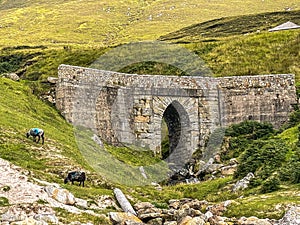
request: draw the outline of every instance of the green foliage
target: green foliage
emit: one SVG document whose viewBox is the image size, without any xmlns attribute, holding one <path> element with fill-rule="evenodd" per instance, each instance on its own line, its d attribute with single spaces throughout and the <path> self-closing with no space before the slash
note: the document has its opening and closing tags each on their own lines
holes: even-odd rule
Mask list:
<svg viewBox="0 0 300 225">
<path fill-rule="evenodd" d="M 28 54 L 20 52 L 15 52 L 9 51 L 6 47 L 4 50 L 0 51 L 0 74 L 4 73 L 17 72 L 19 69 L 24 67 L 27 66 L 26 63 L 33 59 L 37 54 L 41 54 L 38 52 L 37 52 L 33 54 L 30 53 Z"/>
<path fill-rule="evenodd" d="M 225 137 L 223 143 L 221 154 L 220 154 L 223 161 L 225 161 L 229 160 L 233 158 L 238 158 L 242 152 L 243 153 L 245 151 L 249 143 L 249 141 L 247 138 L 241 137 Z"/>
<path fill-rule="evenodd" d="M 218 18 L 282 10 L 287 6 L 286 1 L 266 2 L 255 2 L 248 0 L 234 2 L 227 0 L 222 4 L 217 1 L 211 1 L 208 3 L 204 1 L 191 0 L 188 4 L 182 4 L 182 0 L 175 0 L 171 3 L 165 0 L 159 1 L 139 1 L 127 0 L 123 1 L 111 0 L 109 2 L 93 0 L 86 2 L 75 2 L 72 0 L 53 0 L 49 1 L 41 0 L 33 0 L 29 2 L 24 0 L 17 0 L 13 1 L 4 1 L 0 2 L 0 17 L 1 25 L 0 34 L 2 38 L 0 40 L 0 46 L 35 45 L 56 45 L 75 44 L 99 46 L 107 45 L 113 45 L 126 42 L 157 39 L 161 35 L 170 33 L 192 24 L 207 21 Z M 231 24 L 222 29 L 222 25 L 227 23 L 225 22 L 213 23 L 205 25 L 212 28 L 212 33 L 218 34 L 219 30 L 223 33 L 231 33 L 235 32 L 240 34 L 239 28 L 249 24 L 247 29 L 243 32 L 252 31 L 273 26 L 279 22 L 295 18 L 296 20 L 298 16 L 290 17 L 293 12 L 297 15 L 297 11 L 294 10 L 299 8 L 297 0 L 290 0 L 288 5 L 293 6 L 292 12 L 282 13 L 281 18 L 270 21 L 267 16 L 262 15 L 256 18 L 252 17 L 241 19 L 240 23 Z M 196 30 L 198 35 L 204 32 Z"/>
<path fill-rule="evenodd" d="M 264 194 L 265 193 L 273 192 L 278 190 L 280 186 L 280 182 L 278 178 L 276 177 L 271 177 L 269 178 L 265 181 L 262 183 L 260 190 L 260 192 Z"/>
<path fill-rule="evenodd" d="M 10 205 L 9 204 L 9 203 L 8 199 L 4 197 L 0 197 L 0 205 L 1 207 L 6 206 Z"/>
<path fill-rule="evenodd" d="M 298 110 L 293 111 L 289 116 L 289 119 L 287 124 L 287 128 L 293 127 L 299 124 L 300 122 L 300 111 Z"/>
<path fill-rule="evenodd" d="M 281 181 L 284 181 L 295 184 L 300 183 L 300 148 L 298 147 L 296 147 L 294 154 L 288 159 L 284 167 L 281 168 L 279 172 L 279 176 Z"/>
<path fill-rule="evenodd" d="M 153 164 L 160 162 L 160 159 L 155 157 L 152 151 L 144 149 L 138 148 L 134 146 L 114 147 L 115 146 L 106 145 L 106 148 L 108 152 L 112 154 L 115 158 L 129 165 L 136 166 L 145 166 Z"/>
<path fill-rule="evenodd" d="M 249 144 L 245 152 L 241 155 L 239 159 L 240 163 L 234 176 L 236 178 L 242 178 L 250 172 L 254 173 L 256 177 L 255 179 L 260 179 L 265 180 L 272 174 L 281 167 L 285 159 L 286 154 L 288 151 L 286 144 L 282 140 L 278 139 L 271 139 L 267 141 L 255 141 L 251 144 Z"/>
<path fill-rule="evenodd" d="M 235 124 L 231 125 L 227 130 L 226 128 L 225 134 L 226 136 L 237 137 L 245 137 L 246 139 L 253 140 L 259 139 L 264 137 L 269 136 L 274 132 L 272 124 L 268 123 L 260 123 L 256 121 L 253 121 L 249 120 L 251 121 L 245 121 L 238 124 Z"/>
<path fill-rule="evenodd" d="M 132 190 L 130 194 L 140 201 L 147 201 L 152 202 L 156 205 L 161 205 L 162 209 L 165 205 L 171 199 L 191 198 L 200 199 L 207 199 L 208 201 L 212 201 L 216 202 L 223 201 L 238 197 L 233 193 L 222 190 L 226 185 L 232 181 L 232 177 L 227 177 L 225 178 L 221 178 L 203 182 L 195 184 L 180 184 L 173 186 L 163 186 L 163 190 L 161 191 L 156 190 L 155 188 L 151 186 L 135 187 L 133 192 Z"/>
<path fill-rule="evenodd" d="M 166 159 L 170 154 L 170 145 L 168 136 L 166 136 L 164 140 L 163 138 L 161 145 L 161 149 L 162 159 Z"/>
<path fill-rule="evenodd" d="M 250 172 L 254 173 L 255 177 L 251 182 L 251 187 L 259 187 L 259 193 L 265 193 L 274 191 L 279 189 L 281 182 L 298 183 L 300 179 L 299 171 L 299 149 L 295 146 L 294 135 L 290 135 L 291 131 L 293 133 L 299 130 L 294 127 L 284 131 L 276 136 L 273 128 L 270 124 L 251 121 L 246 121 L 238 124 L 232 125 L 226 129 L 221 155 L 222 160 L 228 160 L 233 157 L 238 159 L 239 163 L 236 171 L 234 175 L 234 179 L 241 179 L 247 175 Z"/>
</svg>

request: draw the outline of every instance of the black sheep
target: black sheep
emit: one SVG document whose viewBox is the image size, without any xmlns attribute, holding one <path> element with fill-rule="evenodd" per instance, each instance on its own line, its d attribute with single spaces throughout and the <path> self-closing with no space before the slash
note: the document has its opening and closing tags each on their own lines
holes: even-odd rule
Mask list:
<svg viewBox="0 0 300 225">
<path fill-rule="evenodd" d="M 74 172 L 69 172 L 67 176 L 64 180 L 64 184 L 66 184 L 70 181 L 73 185 L 75 180 L 79 182 L 79 187 L 82 183 L 83 188 L 84 186 L 84 182 L 86 179 L 86 177 L 85 172 L 77 171 L 72 171 Z"/>
</svg>

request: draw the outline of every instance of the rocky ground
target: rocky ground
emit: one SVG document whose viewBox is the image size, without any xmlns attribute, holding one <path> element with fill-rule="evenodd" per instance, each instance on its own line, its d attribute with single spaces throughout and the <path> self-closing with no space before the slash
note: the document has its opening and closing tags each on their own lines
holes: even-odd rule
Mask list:
<svg viewBox="0 0 300 225">
<path fill-rule="evenodd" d="M 104 196 L 94 205 L 88 205 L 85 200 L 76 198 L 70 192 L 65 189 L 60 188 L 58 184 L 53 184 L 35 179 L 29 181 L 26 171 L 0 158 L 0 172 L 1 176 L 0 183 L 0 212 L 1 224 L 8 224 L 21 225 L 30 224 L 35 225 L 62 224 L 56 214 L 53 208 L 61 208 L 75 214 L 86 213 L 101 217 L 106 217 L 110 224 L 131 225 L 141 225 L 145 224 L 158 225 L 228 225 L 232 224 L 245 225 L 295 225 L 300 224 L 300 207 L 294 206 L 290 207 L 284 217 L 280 220 L 260 219 L 255 217 L 227 218 L 222 216 L 227 206 L 234 203 L 234 201 L 228 201 L 213 205 L 206 201 L 202 201 L 195 199 L 190 199 L 170 200 L 168 209 L 163 209 L 157 208 L 149 202 L 141 202 L 134 205 L 132 213 L 124 212 L 116 205 L 116 200 L 108 196 Z M 107 215 L 95 214 L 94 209 L 103 209 L 109 206 L 117 208 L 121 212 L 111 212 Z M 69 224 L 84 225 L 77 221 L 75 221 Z"/>
<path fill-rule="evenodd" d="M 41 224 L 45 225 L 49 223 L 52 224 L 61 224 L 55 214 L 54 208 L 61 208 L 69 212 L 78 214 L 83 212 L 102 217 L 104 215 L 99 215 L 92 210 L 88 209 L 87 202 L 84 200 L 76 198 L 69 192 L 65 189 L 60 188 L 58 184 L 53 184 L 43 181 L 35 179 L 31 182 L 28 179 L 24 170 L 0 158 L 0 172 L 1 176 L 0 183 L 0 203 L 2 207 L 0 208 L 1 224 Z M 105 208 L 108 206 L 115 206 L 113 200 L 108 196 L 104 196 L 99 201 L 97 206 L 93 207 L 97 209 Z M 81 224 L 78 222 L 74 221 L 74 224 Z"/>
</svg>

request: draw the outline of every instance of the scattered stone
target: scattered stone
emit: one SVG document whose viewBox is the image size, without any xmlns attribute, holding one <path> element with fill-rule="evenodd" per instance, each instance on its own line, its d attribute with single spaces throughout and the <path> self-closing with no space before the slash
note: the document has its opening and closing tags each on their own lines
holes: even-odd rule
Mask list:
<svg viewBox="0 0 300 225">
<path fill-rule="evenodd" d="M 86 200 L 81 199 L 77 198 L 75 198 L 75 206 L 76 206 L 86 209 L 88 208 L 88 204 Z"/>
<path fill-rule="evenodd" d="M 58 188 L 53 186 L 46 186 L 44 189 L 50 197 L 51 197 L 59 202 L 60 202 L 67 205 L 74 205 L 76 201 L 74 195 L 67 190 L 62 188 Z"/>
<path fill-rule="evenodd" d="M 117 204 L 113 198 L 112 196 L 107 195 L 104 195 L 100 196 L 97 200 L 97 207 L 102 210 L 108 208 L 113 208 L 120 211 L 121 209 Z"/>
<path fill-rule="evenodd" d="M 235 192 L 239 190 L 243 190 L 247 188 L 250 182 L 254 177 L 254 174 L 251 172 L 249 173 L 242 179 L 237 182 L 232 189 Z"/>
<path fill-rule="evenodd" d="M 53 214 L 38 214 L 33 217 L 36 221 L 40 221 L 52 224 L 58 224 L 59 222 L 57 217 Z"/>
<path fill-rule="evenodd" d="M 19 81 L 20 79 L 20 77 L 15 73 L 6 73 L 2 75 L 4 76 L 2 77 L 5 77 L 14 81 Z"/>
<path fill-rule="evenodd" d="M 49 77 L 48 76 L 47 81 L 52 84 L 56 84 L 58 80 L 58 78 L 54 77 Z"/>
<path fill-rule="evenodd" d="M 282 219 L 280 219 L 276 225 L 300 225 L 300 206 L 292 206 L 285 214 Z"/>
<path fill-rule="evenodd" d="M 212 217 L 213 217 L 213 216 L 212 212 L 208 211 L 205 213 L 205 217 L 207 221 L 208 220 Z"/>
<path fill-rule="evenodd" d="M 249 218 L 243 217 L 241 217 L 238 221 L 238 225 L 272 225 L 269 221 L 268 219 L 260 219 L 256 217 L 252 216 L 253 217 L 247 217 Z M 291 225 L 290 223 L 289 225 Z"/>
<path fill-rule="evenodd" d="M 116 188 L 115 187 L 114 192 L 113 190 L 115 196 L 117 200 L 124 212 L 128 212 L 134 215 L 138 215 L 137 214 L 130 203 L 127 199 L 126 197 L 120 189 Z"/>
<path fill-rule="evenodd" d="M 175 209 L 179 209 L 180 205 L 180 201 L 176 199 L 171 199 L 173 200 L 169 200 L 169 207 Z"/>
<path fill-rule="evenodd" d="M 124 224 L 125 220 L 127 223 L 128 221 L 141 224 L 144 224 L 139 218 L 134 215 L 130 213 L 122 212 L 110 212 L 109 215 L 109 217 L 111 221 L 114 225 Z"/>
</svg>

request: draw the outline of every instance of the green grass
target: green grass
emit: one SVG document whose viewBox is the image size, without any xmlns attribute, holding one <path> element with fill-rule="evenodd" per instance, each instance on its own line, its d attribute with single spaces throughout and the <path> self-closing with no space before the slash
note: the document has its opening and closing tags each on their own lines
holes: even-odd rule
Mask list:
<svg viewBox="0 0 300 225">
<path fill-rule="evenodd" d="M 87 213 L 83 213 L 77 214 L 71 213 L 63 209 L 59 208 L 55 208 L 56 215 L 61 219 L 58 220 L 64 224 L 69 224 L 74 221 L 78 221 L 82 223 L 90 223 L 100 225 L 106 225 L 111 224 L 108 218 L 104 216 L 94 216 Z"/>
<path fill-rule="evenodd" d="M 80 154 L 74 141 L 74 136 L 72 126 L 65 121 L 55 109 L 50 107 L 32 94 L 30 89 L 21 82 L 15 82 L 4 78 L 0 78 L 0 127 L 2 131 L 0 137 L 0 151 L 1 157 L 10 161 L 18 165 L 33 171 L 43 177 L 47 175 L 43 173 L 42 169 L 58 171 L 65 171 L 65 167 L 64 162 L 51 156 L 57 154 L 70 158 L 69 165 L 74 165 L 79 164 L 84 168 L 89 168 L 85 160 Z M 44 129 L 46 138 L 45 145 L 37 144 L 30 139 L 26 139 L 25 133 L 32 127 L 40 127 Z M 58 182 L 57 177 L 52 175 L 51 177 Z M 58 165 L 51 165 L 51 162 Z"/>
<path fill-rule="evenodd" d="M 0 46 L 35 45 L 65 45 L 74 44 L 100 46 L 114 45 L 119 43 L 155 39 L 162 35 L 170 33 L 190 25 L 218 18 L 266 12 L 284 11 L 287 6 L 294 10 L 299 9 L 298 0 L 292 0 L 287 3 L 284 1 L 256 1 L 248 0 L 244 1 L 236 0 L 201 2 L 194 0 L 185 3 L 180 0 L 175 0 L 171 2 L 164 0 L 160 1 L 142 0 L 144 1 L 130 0 L 120 1 L 116 0 L 112 0 L 108 2 L 92 0 L 88 1 L 61 0 L 43 1 L 33 0 L 29 2 L 22 0 L 16 1 L 4 1 L 0 2 L 0 22 L 1 26 L 0 33 L 1 37 Z"/>
<path fill-rule="evenodd" d="M 266 32 L 266 31 L 288 21 L 291 21 L 297 24 L 300 24 L 299 10 L 294 11 L 283 11 L 267 13 L 245 15 L 239 16 L 221 18 L 221 17 L 214 20 L 209 20 L 202 23 L 195 24 L 191 25 L 179 30 L 160 37 L 159 40 L 166 41 L 170 41 L 180 43 L 198 42 L 204 40 L 208 41 L 212 40 L 216 40 L 216 38 L 227 37 L 238 35 L 247 35 L 253 33 Z"/>
<path fill-rule="evenodd" d="M 294 189 L 289 188 L 289 190 L 284 190 L 284 187 L 282 190 L 274 192 L 269 194 L 253 196 L 254 195 L 241 198 L 235 199 L 223 216 L 231 217 L 233 216 L 237 218 L 244 216 L 246 217 L 255 216 L 259 218 L 281 219 L 284 214 L 287 207 L 292 204 L 300 204 L 300 197 L 294 194 L 299 192 L 299 187 L 295 186 Z"/>
</svg>

